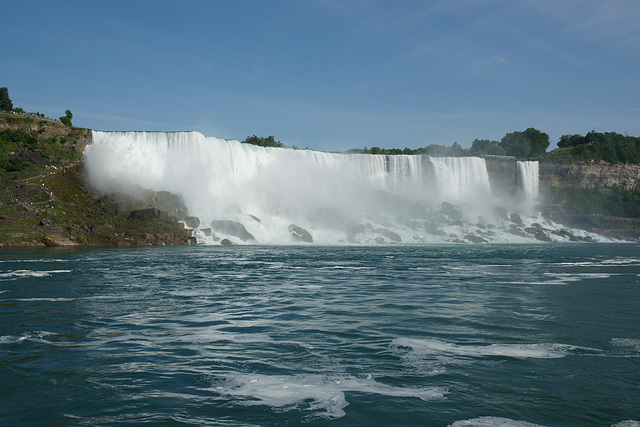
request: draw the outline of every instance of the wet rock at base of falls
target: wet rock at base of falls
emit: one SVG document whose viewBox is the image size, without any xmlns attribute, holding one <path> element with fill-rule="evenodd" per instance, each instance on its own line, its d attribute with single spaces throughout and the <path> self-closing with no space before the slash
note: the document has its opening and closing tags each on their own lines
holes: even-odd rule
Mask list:
<svg viewBox="0 0 640 427">
<path fill-rule="evenodd" d="M 510 228 L 505 230 L 505 232 L 506 232 L 513 235 L 521 237 L 527 237 L 526 233 L 524 231 L 513 224 L 512 224 Z"/>
<path fill-rule="evenodd" d="M 574 242 L 578 242 L 583 240 L 569 231 L 564 229 L 559 229 L 561 230 L 551 230 L 552 234 L 562 237 L 567 238 L 571 241 Z"/>
<path fill-rule="evenodd" d="M 227 240 L 226 238 L 221 240 L 220 244 L 223 245 L 227 246 L 234 245 L 234 243 L 228 239 Z"/>
<path fill-rule="evenodd" d="M 209 237 L 211 237 L 213 233 L 212 229 L 210 228 L 202 228 L 204 229 L 200 229 L 200 230 L 204 236 Z"/>
<path fill-rule="evenodd" d="M 535 233 L 535 238 L 540 241 L 548 242 L 552 242 L 552 239 L 541 229 Z"/>
<path fill-rule="evenodd" d="M 465 237 L 463 238 L 472 243 L 488 243 L 488 241 L 482 237 L 470 234 L 463 236 Z"/>
<path fill-rule="evenodd" d="M 144 221 L 154 219 L 158 219 L 161 221 L 172 224 L 177 224 L 177 219 L 165 211 L 160 210 L 156 208 L 150 208 L 148 209 L 143 209 L 131 211 L 129 215 L 129 219 L 135 219 Z"/>
<path fill-rule="evenodd" d="M 402 242 L 402 239 L 399 234 L 387 229 L 377 229 L 376 232 L 381 235 L 392 241 L 397 243 Z"/>
<path fill-rule="evenodd" d="M 184 219 L 184 221 L 186 226 L 190 228 L 195 229 L 199 227 L 201 222 L 199 218 L 194 216 L 189 216 Z"/>
<path fill-rule="evenodd" d="M 215 220 L 211 222 L 211 227 L 217 232 L 221 234 L 225 234 L 237 237 L 244 242 L 251 241 L 256 241 L 255 237 L 250 233 L 247 230 L 243 224 L 239 222 L 230 220 Z"/>
<path fill-rule="evenodd" d="M 182 196 L 166 191 L 160 191 L 156 192 L 153 192 L 151 197 L 154 207 L 168 212 L 179 220 L 181 220 L 188 215 Z"/>
<path fill-rule="evenodd" d="M 313 238 L 311 234 L 305 229 L 294 224 L 289 225 L 289 231 L 292 239 L 296 241 L 300 241 L 309 243 L 313 243 Z"/>
<path fill-rule="evenodd" d="M 441 214 L 445 216 L 454 221 L 460 221 L 463 217 L 463 212 L 452 204 L 447 202 L 442 202 L 440 210 Z"/>
<path fill-rule="evenodd" d="M 511 223 L 512 222 L 520 226 L 523 226 L 523 222 L 521 217 L 520 215 L 516 213 L 512 213 L 510 216 Z"/>
</svg>

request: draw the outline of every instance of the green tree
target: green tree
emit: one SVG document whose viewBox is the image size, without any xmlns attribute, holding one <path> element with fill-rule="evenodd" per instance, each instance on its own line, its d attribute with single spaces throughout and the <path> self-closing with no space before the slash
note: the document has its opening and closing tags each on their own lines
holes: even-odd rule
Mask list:
<svg viewBox="0 0 640 427">
<path fill-rule="evenodd" d="M 500 143 L 500 147 L 504 149 L 506 155 L 511 156 L 518 158 L 526 158 L 530 155 L 531 149 L 530 143 L 526 137 L 523 132 L 515 131 L 517 132 L 508 133 L 503 137 Z"/>
<path fill-rule="evenodd" d="M 530 156 L 533 157 L 543 156 L 549 146 L 549 135 L 534 128 L 527 128 L 523 133 L 527 139 L 529 143 L 530 147 Z"/>
<path fill-rule="evenodd" d="M 13 110 L 13 105 L 11 100 L 9 96 L 8 88 L 4 87 L 0 87 L 0 110 L 5 110 L 9 111 Z"/>
<path fill-rule="evenodd" d="M 246 138 L 242 143 L 245 143 L 259 146 L 268 147 L 275 147 L 282 148 L 286 146 L 279 141 L 275 140 L 274 136 L 264 137 L 259 137 L 255 135 Z"/>
<path fill-rule="evenodd" d="M 475 156 L 482 155 L 505 155 L 505 150 L 501 147 L 497 141 L 493 141 L 486 139 L 482 140 L 476 139 L 472 142 L 472 146 L 469 151 L 470 154 Z"/>
<path fill-rule="evenodd" d="M 68 126 L 72 126 L 72 122 L 71 122 L 73 115 L 71 111 L 67 109 L 65 112 L 65 116 L 61 116 L 59 119 L 64 125 Z"/>
<path fill-rule="evenodd" d="M 504 149 L 506 154 L 518 158 L 522 158 L 539 157 L 544 155 L 549 145 L 549 135 L 534 128 L 529 128 L 522 132 L 518 131 L 506 134 L 500 142 L 500 146 Z"/>
<path fill-rule="evenodd" d="M 558 148 L 565 148 L 574 147 L 580 145 L 584 145 L 588 143 L 585 137 L 575 134 L 573 135 L 563 135 L 560 140 L 557 144 Z"/>
</svg>

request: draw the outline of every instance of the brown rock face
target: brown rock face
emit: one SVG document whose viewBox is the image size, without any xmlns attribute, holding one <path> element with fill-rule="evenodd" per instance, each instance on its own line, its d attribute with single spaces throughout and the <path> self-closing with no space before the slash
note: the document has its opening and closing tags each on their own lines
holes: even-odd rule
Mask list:
<svg viewBox="0 0 640 427">
<path fill-rule="evenodd" d="M 598 188 L 622 187 L 628 190 L 632 190 L 638 188 L 640 184 L 640 165 L 634 164 L 620 164 L 612 165 L 604 162 L 600 163 L 591 163 L 584 162 L 567 164 L 553 163 L 540 163 L 540 184 L 552 187 L 571 187 L 590 190 Z"/>
<path fill-rule="evenodd" d="M 176 218 L 170 215 L 166 212 L 155 208 L 151 208 L 147 209 L 135 210 L 129 214 L 130 219 L 136 219 L 144 221 L 146 220 L 157 219 L 161 220 L 161 221 L 173 224 L 177 222 Z"/>
</svg>

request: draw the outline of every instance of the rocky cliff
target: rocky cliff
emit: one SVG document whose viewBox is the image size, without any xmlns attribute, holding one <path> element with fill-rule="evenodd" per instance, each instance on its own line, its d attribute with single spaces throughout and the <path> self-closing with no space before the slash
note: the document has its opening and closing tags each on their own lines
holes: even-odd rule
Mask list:
<svg viewBox="0 0 640 427">
<path fill-rule="evenodd" d="M 628 190 L 634 190 L 640 188 L 640 165 L 634 164 L 617 164 L 613 165 L 605 162 L 599 162 L 553 163 L 541 161 L 539 165 L 539 176 L 541 188 L 572 188 L 590 190 L 599 192 L 618 187 Z M 486 156 L 485 160 L 492 188 L 501 194 L 512 194 L 517 191 L 516 182 L 516 159 L 507 157 L 492 157 Z"/>
<path fill-rule="evenodd" d="M 616 187 L 621 187 L 627 190 L 634 190 L 640 188 L 640 165 L 634 164 L 620 164 L 612 165 L 605 162 L 595 163 L 589 163 L 585 162 L 577 163 L 551 163 L 541 162 L 539 166 L 540 182 L 541 186 L 561 188 L 571 187 L 581 189 L 600 191 L 604 191 Z"/>
<path fill-rule="evenodd" d="M 142 190 L 139 199 L 117 194 L 105 196 L 97 194 L 86 187 L 83 169 L 82 152 L 90 134 L 90 130 L 65 126 L 55 121 L 1 114 L 0 119 L 0 194 L 0 246 L 50 246 L 105 245 L 129 246 L 136 245 L 187 244 L 191 235 L 176 219 L 177 203 L 174 196 Z"/>
</svg>

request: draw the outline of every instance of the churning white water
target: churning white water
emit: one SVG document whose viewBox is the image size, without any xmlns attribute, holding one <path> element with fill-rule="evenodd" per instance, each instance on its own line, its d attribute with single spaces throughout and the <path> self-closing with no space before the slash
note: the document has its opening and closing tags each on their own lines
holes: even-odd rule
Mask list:
<svg viewBox="0 0 640 427">
<path fill-rule="evenodd" d="M 539 192 L 539 165 L 538 161 L 517 161 L 517 179 L 519 186 L 522 191 L 523 198 L 530 203 L 534 203 L 538 200 Z"/>
<path fill-rule="evenodd" d="M 470 235 L 480 236 L 481 241 L 518 241 L 522 236 L 501 233 L 499 221 L 506 219 L 492 216 L 499 201 L 494 200 L 484 159 L 475 157 L 455 158 L 434 158 L 418 155 L 378 155 L 329 153 L 306 150 L 261 147 L 202 135 L 196 132 L 108 132 L 94 131 L 92 141 L 85 149 L 88 179 L 92 186 L 103 193 L 120 192 L 135 194 L 141 187 L 153 191 L 167 191 L 180 195 L 189 214 L 200 219 L 200 232 L 195 233 L 202 242 L 213 243 L 225 237 L 235 242 L 290 243 L 292 237 L 301 237 L 299 226 L 309 232 L 314 242 L 333 243 L 448 242 L 466 238 Z M 519 167 L 525 197 L 537 197 L 537 162 L 523 162 Z M 238 232 L 238 228 L 245 228 L 248 234 Z"/>
</svg>

